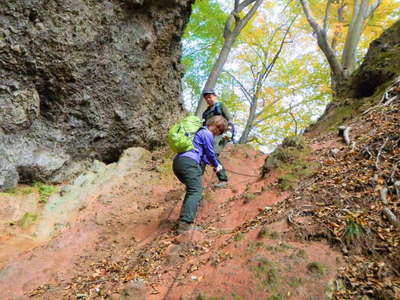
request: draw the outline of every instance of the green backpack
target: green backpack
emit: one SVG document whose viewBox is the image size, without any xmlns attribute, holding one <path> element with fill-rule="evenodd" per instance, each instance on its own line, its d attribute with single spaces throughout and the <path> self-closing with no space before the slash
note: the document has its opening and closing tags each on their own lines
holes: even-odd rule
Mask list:
<svg viewBox="0 0 400 300">
<path fill-rule="evenodd" d="M 194 149 L 193 143 L 193 139 L 196 133 L 202 126 L 203 121 L 196 116 L 191 115 L 186 117 L 177 123 L 172 126 L 169 131 L 167 136 L 170 147 L 177 153 L 185 152 Z"/>
</svg>

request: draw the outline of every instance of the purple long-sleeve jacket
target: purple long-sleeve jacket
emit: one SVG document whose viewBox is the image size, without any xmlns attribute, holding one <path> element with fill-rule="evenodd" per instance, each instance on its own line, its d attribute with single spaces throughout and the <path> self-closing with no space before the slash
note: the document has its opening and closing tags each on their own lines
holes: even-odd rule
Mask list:
<svg viewBox="0 0 400 300">
<path fill-rule="evenodd" d="M 198 163 L 202 162 L 206 164 L 213 165 L 211 166 L 217 167 L 219 163 L 215 153 L 213 143 L 214 145 L 213 139 L 213 135 L 206 126 L 203 126 L 196 134 L 193 140 L 194 149 L 186 152 L 181 153 L 176 156 L 181 157 L 188 157 L 194 160 Z"/>
</svg>

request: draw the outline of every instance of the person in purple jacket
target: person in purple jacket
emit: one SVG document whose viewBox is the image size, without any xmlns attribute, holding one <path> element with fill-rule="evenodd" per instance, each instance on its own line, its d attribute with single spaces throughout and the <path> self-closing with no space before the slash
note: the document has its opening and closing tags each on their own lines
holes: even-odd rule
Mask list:
<svg viewBox="0 0 400 300">
<path fill-rule="evenodd" d="M 174 158 L 173 165 L 173 171 L 176 176 L 186 187 L 186 192 L 180 214 L 178 229 L 179 234 L 189 230 L 195 229 L 192 225 L 195 219 L 199 203 L 202 198 L 203 187 L 202 178 L 203 172 L 200 163 L 212 165 L 215 172 L 221 171 L 222 167 L 217 158 L 214 148 L 214 142 L 213 137 L 220 135 L 227 131 L 228 127 L 228 122 L 223 116 L 214 116 L 207 120 L 206 125 L 200 128 L 195 135 L 193 141 L 194 149 L 186 152 L 180 153 Z"/>
</svg>

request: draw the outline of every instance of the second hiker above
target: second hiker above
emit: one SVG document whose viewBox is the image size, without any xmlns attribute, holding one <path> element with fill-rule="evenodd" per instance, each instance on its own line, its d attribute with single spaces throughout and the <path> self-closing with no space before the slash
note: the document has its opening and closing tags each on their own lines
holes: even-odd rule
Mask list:
<svg viewBox="0 0 400 300">
<path fill-rule="evenodd" d="M 205 124 L 208 119 L 214 116 L 220 115 L 224 117 L 228 122 L 229 127 L 231 131 L 225 136 L 219 135 L 214 137 L 214 149 L 217 156 L 218 157 L 227 143 L 231 140 L 234 141 L 235 132 L 235 128 L 230 114 L 226 107 L 222 103 L 218 101 L 217 95 L 213 89 L 204 89 L 202 94 L 208 106 L 207 109 L 203 112 L 202 117 Z M 217 172 L 217 176 L 220 182 L 214 185 L 217 187 L 222 187 L 227 184 L 228 178 L 224 167 L 221 171 Z M 222 167 L 219 157 L 218 159 Z M 205 166 L 202 167 L 205 168 Z"/>
</svg>

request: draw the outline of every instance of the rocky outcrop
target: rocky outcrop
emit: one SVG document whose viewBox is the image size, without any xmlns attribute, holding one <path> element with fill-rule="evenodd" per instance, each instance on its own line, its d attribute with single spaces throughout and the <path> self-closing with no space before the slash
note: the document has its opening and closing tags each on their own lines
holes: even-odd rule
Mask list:
<svg viewBox="0 0 400 300">
<path fill-rule="evenodd" d="M 123 150 L 131 146 L 140 146 L 150 149 L 163 144 L 165 131 L 183 110 L 180 100 L 182 68 L 180 61 L 180 39 L 189 16 L 193 0 L 124 0 L 117 1 L 65 0 L 61 1 L 31 0 L 18 1 L 14 0 L 0 2 L 0 106 L 0 138 L 1 166 L 5 166 L 0 173 L 0 189 L 5 187 L 3 173 L 12 174 L 7 176 L 8 187 L 16 182 L 17 176 L 24 182 L 39 180 L 51 182 L 61 181 L 80 171 L 85 164 L 95 159 L 105 162 L 115 162 Z"/>
</svg>

